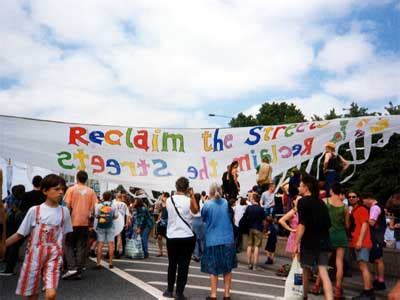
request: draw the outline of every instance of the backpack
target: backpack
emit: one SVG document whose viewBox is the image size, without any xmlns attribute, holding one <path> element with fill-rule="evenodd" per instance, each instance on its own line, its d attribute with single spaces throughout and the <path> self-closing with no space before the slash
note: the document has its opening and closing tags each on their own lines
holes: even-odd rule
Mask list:
<svg viewBox="0 0 400 300">
<path fill-rule="evenodd" d="M 101 207 L 99 211 L 99 213 L 97 217 L 98 221 L 97 226 L 98 228 L 107 229 L 111 228 L 113 223 L 113 210 L 110 202 L 103 202 Z"/>
</svg>

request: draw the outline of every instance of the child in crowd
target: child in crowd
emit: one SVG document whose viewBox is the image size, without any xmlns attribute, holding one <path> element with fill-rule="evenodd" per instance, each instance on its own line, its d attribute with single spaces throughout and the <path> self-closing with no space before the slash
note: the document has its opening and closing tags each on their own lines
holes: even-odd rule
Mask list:
<svg viewBox="0 0 400 300">
<path fill-rule="evenodd" d="M 63 263 L 63 242 L 66 233 L 72 232 L 72 227 L 70 214 L 67 208 L 59 205 L 65 189 L 65 182 L 59 175 L 51 174 L 45 177 L 41 183 L 41 190 L 46 198 L 45 203 L 30 208 L 25 217 L 17 232 L 11 236 L 6 241 L 6 246 L 8 247 L 25 237 L 30 235 L 24 262 L 21 270 L 16 292 L 19 295 L 27 297 L 30 299 L 38 299 L 41 275 L 43 276 L 45 295 L 45 299 L 56 299 L 56 290 L 58 285 L 62 263 Z"/>
<path fill-rule="evenodd" d="M 272 216 L 268 216 L 266 220 L 267 220 L 267 224 L 266 227 L 268 238 L 265 249 L 268 258 L 265 264 L 273 264 L 274 262 L 274 256 L 276 248 L 277 240 L 277 230 Z"/>
<path fill-rule="evenodd" d="M 117 210 L 115 206 L 112 202 L 112 192 L 106 191 L 103 195 L 101 202 L 95 205 L 95 214 L 94 227 L 96 228 L 97 238 L 97 268 L 100 269 L 101 267 L 100 261 L 101 263 L 102 254 L 104 243 L 108 243 L 109 257 L 109 269 L 113 268 L 114 242 L 114 231 L 113 220 L 118 217 Z"/>
</svg>

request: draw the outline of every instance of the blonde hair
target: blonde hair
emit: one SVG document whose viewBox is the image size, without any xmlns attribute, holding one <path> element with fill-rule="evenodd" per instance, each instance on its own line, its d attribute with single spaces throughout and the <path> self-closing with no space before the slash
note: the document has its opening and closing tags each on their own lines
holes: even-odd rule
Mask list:
<svg viewBox="0 0 400 300">
<path fill-rule="evenodd" d="M 220 199 L 222 196 L 222 189 L 220 185 L 216 183 L 212 183 L 210 186 L 209 192 L 210 198 Z"/>
</svg>

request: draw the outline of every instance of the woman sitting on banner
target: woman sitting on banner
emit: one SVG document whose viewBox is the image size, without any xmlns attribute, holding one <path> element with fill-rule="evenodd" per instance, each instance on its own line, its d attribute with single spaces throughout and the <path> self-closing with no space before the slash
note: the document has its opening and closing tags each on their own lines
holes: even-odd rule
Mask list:
<svg viewBox="0 0 400 300">
<path fill-rule="evenodd" d="M 268 157 L 263 157 L 262 161 L 258 169 L 257 170 L 257 178 L 258 192 L 260 195 L 265 191 L 268 189 L 270 183 L 272 183 L 272 167 L 270 166 Z"/>
<path fill-rule="evenodd" d="M 238 165 L 239 167 L 238 161 L 233 161 L 229 167 L 229 169 L 225 176 L 226 176 L 225 180 L 227 181 L 223 184 L 225 184 L 224 191 L 226 195 L 226 199 L 231 200 L 229 199 L 234 199 L 236 200 L 240 190 L 240 184 L 238 180 Z"/>
<path fill-rule="evenodd" d="M 217 299 L 218 276 L 223 274 L 224 282 L 224 299 L 230 299 L 230 293 L 232 277 L 232 269 L 237 267 L 236 248 L 234 240 L 232 220 L 233 218 L 232 210 L 230 210 L 228 201 L 222 198 L 222 189 L 218 184 L 213 183 L 210 188 L 210 200 L 205 203 L 201 211 L 201 215 L 205 224 L 206 229 L 205 236 L 205 251 L 201 261 L 201 271 L 210 274 L 211 288 L 211 296 L 206 298 L 212 300 Z"/>
<path fill-rule="evenodd" d="M 329 191 L 332 186 L 335 182 L 340 182 L 340 173 L 344 171 L 349 167 L 349 163 L 340 155 L 336 153 L 336 144 L 332 142 L 325 143 L 325 156 L 324 160 L 323 169 L 325 176 L 325 191 L 329 197 Z"/>
</svg>

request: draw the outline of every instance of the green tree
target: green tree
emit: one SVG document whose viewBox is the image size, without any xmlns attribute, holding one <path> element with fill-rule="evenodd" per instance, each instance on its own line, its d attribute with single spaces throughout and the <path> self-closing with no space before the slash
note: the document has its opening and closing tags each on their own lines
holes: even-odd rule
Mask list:
<svg viewBox="0 0 400 300">
<path fill-rule="evenodd" d="M 372 192 L 380 203 L 385 203 L 389 197 L 395 193 L 400 193 L 400 176 L 399 172 L 400 168 L 400 161 L 398 158 L 400 155 L 400 134 L 396 134 L 391 137 L 389 142 L 386 146 L 381 148 L 377 147 L 373 147 L 369 158 L 367 162 L 361 165 L 358 165 L 356 173 L 346 185 L 346 189 L 362 192 Z"/>
<path fill-rule="evenodd" d="M 232 119 L 228 124 L 232 127 L 240 127 L 260 125 L 276 125 L 302 122 L 306 121 L 304 114 L 293 104 L 288 104 L 284 102 L 279 103 L 275 102 L 271 103 L 265 102 L 260 108 L 258 113 L 255 118 L 251 115 L 247 116 L 243 113 L 239 113 L 237 117 Z"/>
<path fill-rule="evenodd" d="M 335 108 L 332 108 L 329 112 L 328 114 L 325 114 L 324 119 L 327 120 L 331 120 L 339 118 L 343 117 L 342 116 L 337 114 Z"/>
<path fill-rule="evenodd" d="M 400 105 L 393 105 L 393 104 L 390 100 L 389 105 L 390 106 L 386 106 L 384 107 L 387 112 L 391 115 L 400 115 Z"/>
<path fill-rule="evenodd" d="M 349 105 L 351 106 L 347 109 L 344 109 L 349 113 L 347 113 L 343 116 L 346 118 L 356 117 L 369 116 L 376 114 L 374 113 L 368 113 L 368 108 L 359 106 L 356 102 L 353 102 Z"/>
<path fill-rule="evenodd" d="M 306 121 L 304 114 L 293 104 L 287 104 L 286 102 L 282 102 L 278 103 L 274 102 L 270 103 L 266 102 L 261 107 L 257 116 L 258 123 L 261 125 L 275 125 L 293 123 L 302 122 Z"/>
<path fill-rule="evenodd" d="M 241 113 L 239 113 L 236 118 L 233 118 L 229 123 L 230 127 L 245 127 L 254 126 L 258 124 L 258 122 L 252 115 L 246 116 L 245 114 Z"/>
<path fill-rule="evenodd" d="M 319 116 L 315 114 L 314 113 L 312 117 L 311 115 L 311 120 L 314 121 L 324 121 L 322 120 L 324 119 Z"/>
</svg>

